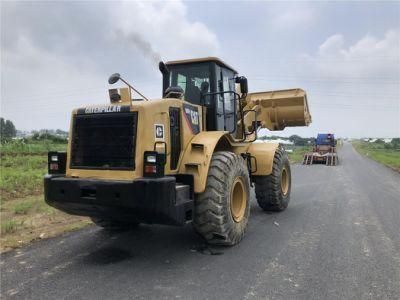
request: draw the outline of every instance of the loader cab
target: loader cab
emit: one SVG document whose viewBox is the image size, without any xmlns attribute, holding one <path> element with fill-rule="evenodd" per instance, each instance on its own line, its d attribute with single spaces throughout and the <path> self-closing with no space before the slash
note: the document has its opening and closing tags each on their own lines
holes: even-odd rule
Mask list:
<svg viewBox="0 0 400 300">
<path fill-rule="evenodd" d="M 235 81 L 238 73 L 232 68 L 217 58 L 208 58 L 167 62 L 165 68 L 159 67 L 163 75 L 163 97 L 165 97 L 165 91 L 171 87 L 179 87 L 183 93 L 183 99 L 190 103 L 203 106 L 203 115 L 206 114 L 206 122 L 205 127 L 207 131 L 228 131 L 232 133 L 236 131 L 236 106 L 237 95 L 235 95 Z"/>
</svg>

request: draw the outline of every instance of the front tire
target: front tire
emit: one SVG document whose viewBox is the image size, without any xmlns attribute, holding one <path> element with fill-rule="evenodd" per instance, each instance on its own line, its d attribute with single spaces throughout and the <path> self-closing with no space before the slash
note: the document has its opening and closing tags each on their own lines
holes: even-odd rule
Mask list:
<svg viewBox="0 0 400 300">
<path fill-rule="evenodd" d="M 250 197 L 249 193 L 250 181 L 248 171 L 244 159 L 240 156 L 228 151 L 214 152 L 211 162 L 207 179 L 205 191 L 201 194 L 197 195 L 195 200 L 194 229 L 209 243 L 214 244 L 231 246 L 240 242 L 244 236 L 248 221 L 250 210 Z"/>
<path fill-rule="evenodd" d="M 286 151 L 280 147 L 276 150 L 274 157 L 272 172 L 269 176 L 255 176 L 255 191 L 258 204 L 265 211 L 282 211 L 286 209 L 290 201 L 291 183 L 291 172 L 290 165 Z"/>
</svg>

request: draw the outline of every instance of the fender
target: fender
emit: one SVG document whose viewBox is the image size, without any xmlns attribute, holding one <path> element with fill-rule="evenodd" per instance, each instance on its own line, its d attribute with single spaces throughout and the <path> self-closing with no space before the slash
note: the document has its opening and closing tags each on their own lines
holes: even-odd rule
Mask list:
<svg viewBox="0 0 400 300">
<path fill-rule="evenodd" d="M 194 178 L 194 193 L 200 193 L 204 192 L 210 164 L 212 156 L 216 147 L 221 140 L 225 140 L 225 136 L 228 132 L 218 131 L 203 131 L 193 137 L 193 138 L 185 150 L 179 168 L 179 174 L 192 174 Z"/>
<path fill-rule="evenodd" d="M 247 150 L 250 154 L 256 158 L 257 164 L 257 171 L 251 175 L 255 176 L 266 176 L 271 174 L 272 172 L 273 165 L 275 152 L 279 146 L 279 143 L 252 143 Z M 252 160 L 252 169 L 255 169 L 254 160 Z"/>
</svg>

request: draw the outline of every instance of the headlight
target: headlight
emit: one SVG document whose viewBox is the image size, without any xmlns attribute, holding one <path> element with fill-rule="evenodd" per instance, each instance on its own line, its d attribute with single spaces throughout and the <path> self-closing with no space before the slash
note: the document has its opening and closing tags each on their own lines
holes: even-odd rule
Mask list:
<svg viewBox="0 0 400 300">
<path fill-rule="evenodd" d="M 52 151 L 48 153 L 48 174 L 65 174 L 66 172 L 66 166 L 67 156 L 66 152 L 58 152 Z"/>
<path fill-rule="evenodd" d="M 149 163 L 156 163 L 156 156 L 154 155 L 150 155 L 146 157 L 146 161 Z"/>
<path fill-rule="evenodd" d="M 155 151 L 145 151 L 144 153 L 143 176 L 146 177 L 163 177 L 164 175 L 164 167 L 165 157 L 164 159 L 165 154 L 161 154 Z"/>
</svg>

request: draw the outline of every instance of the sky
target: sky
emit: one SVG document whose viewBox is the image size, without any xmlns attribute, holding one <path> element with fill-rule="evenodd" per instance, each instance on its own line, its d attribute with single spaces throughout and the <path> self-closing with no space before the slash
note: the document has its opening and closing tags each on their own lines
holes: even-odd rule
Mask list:
<svg viewBox="0 0 400 300">
<path fill-rule="evenodd" d="M 331 132 L 341 137 L 400 137 L 400 2 L 285 2 L 255 1 L 187 2 L 181 1 L 159 2 L 96 2 L 15 2 L 1 1 L 1 59 L 1 116 L 12 121 L 19 130 L 58 129 L 68 130 L 72 108 L 94 104 L 108 103 L 108 76 L 117 71 L 148 98 L 160 98 L 162 85 L 158 65 L 159 59 L 164 61 L 208 56 L 218 56 L 248 78 L 250 92 L 303 87 L 306 91 L 313 122 L 309 127 L 296 127 L 274 132 L 263 130 L 263 134 L 287 136 L 293 134 L 310 137 L 320 132 Z"/>
</svg>

